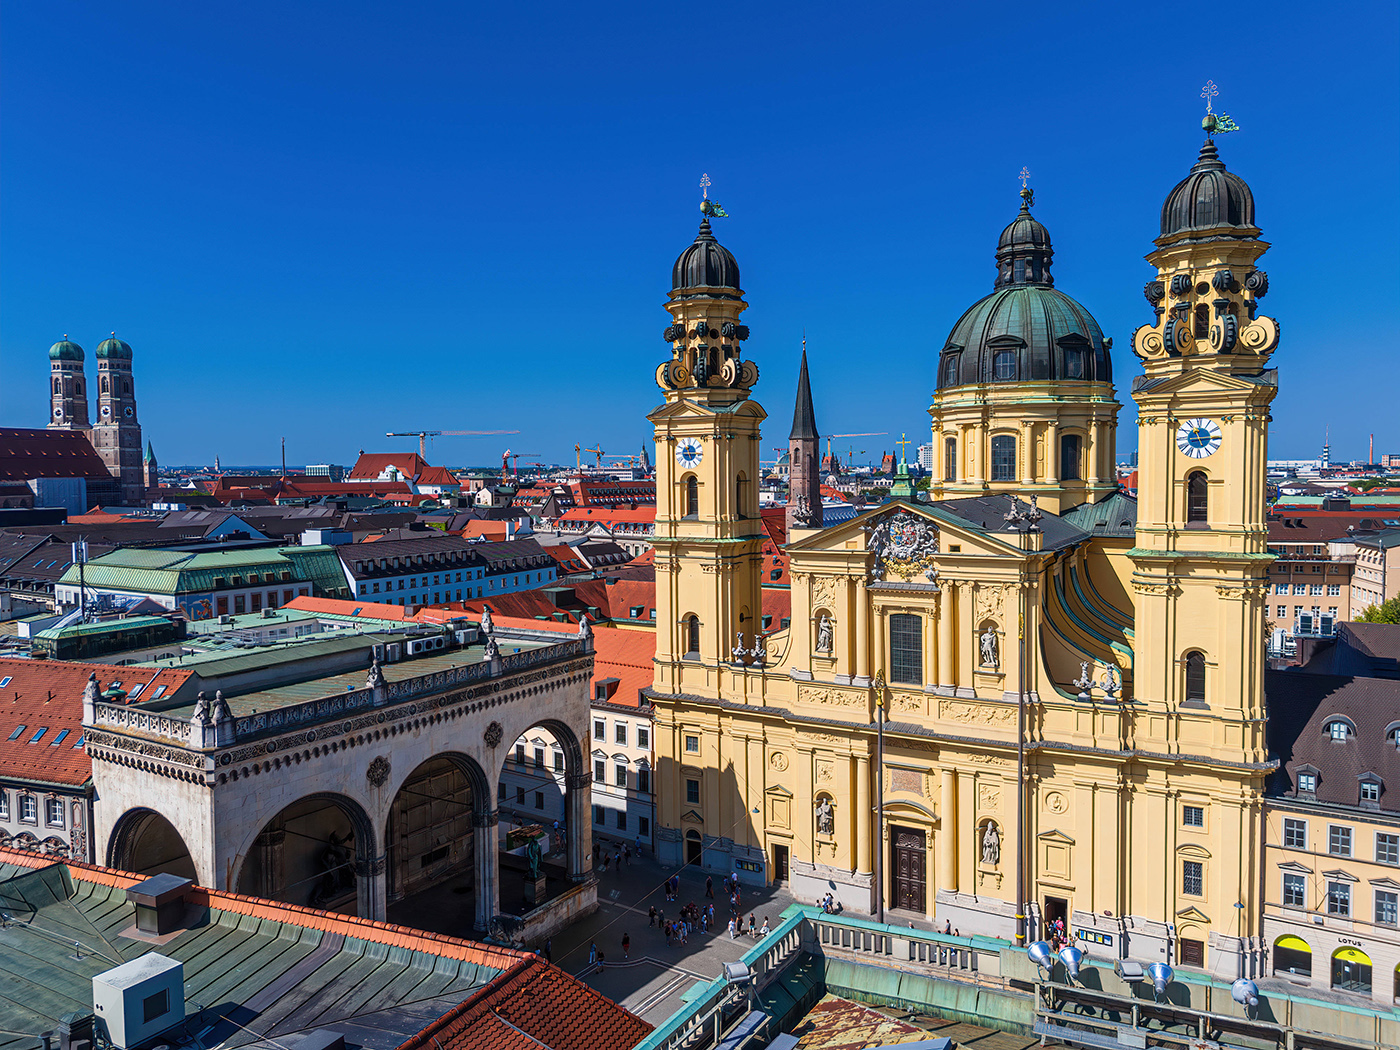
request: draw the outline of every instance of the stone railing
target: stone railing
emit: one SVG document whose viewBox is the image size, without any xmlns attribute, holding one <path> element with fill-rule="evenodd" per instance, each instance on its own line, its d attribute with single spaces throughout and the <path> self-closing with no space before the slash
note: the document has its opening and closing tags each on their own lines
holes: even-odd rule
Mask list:
<svg viewBox="0 0 1400 1050">
<path fill-rule="evenodd" d="M 573 659 L 589 651 L 589 639 L 581 637 L 502 656 L 496 659 L 444 669 L 383 684 L 378 690 L 367 687 L 235 718 L 234 739 L 239 742 L 337 720 L 353 713 L 390 705 L 546 665 Z M 150 711 L 139 707 L 96 703 L 91 724 L 122 733 L 154 736 L 186 746 L 191 745 L 191 720 Z"/>
<path fill-rule="evenodd" d="M 99 702 L 94 705 L 93 725 L 98 728 L 107 728 L 118 732 L 135 733 L 154 736 L 186 745 L 190 738 L 189 721 L 138 708 Z"/>
<path fill-rule="evenodd" d="M 846 955 L 858 961 L 863 957 L 876 962 L 883 960 L 896 965 L 915 964 L 941 977 L 1003 987 L 1001 954 L 1008 944 L 992 938 L 953 936 L 848 917 L 832 916 L 815 909 L 804 909 L 808 921 L 812 943 L 807 946 L 824 953 Z"/>
</svg>

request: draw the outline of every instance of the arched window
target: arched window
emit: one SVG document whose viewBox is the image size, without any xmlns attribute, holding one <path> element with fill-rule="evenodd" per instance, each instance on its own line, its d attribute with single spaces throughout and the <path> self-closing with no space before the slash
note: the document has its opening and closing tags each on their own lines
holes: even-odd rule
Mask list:
<svg viewBox="0 0 1400 1050">
<path fill-rule="evenodd" d="M 1191 472 L 1187 479 L 1187 524 L 1204 524 L 1208 523 L 1208 504 L 1207 477 L 1202 471 Z"/>
<path fill-rule="evenodd" d="M 1185 660 L 1185 701 L 1190 702 L 1204 703 L 1206 698 L 1206 663 L 1204 654 L 1198 651 L 1194 651 L 1187 654 Z"/>
<path fill-rule="evenodd" d="M 1081 464 L 1081 438 L 1077 435 L 1066 434 L 1060 437 L 1060 480 L 1077 480 L 1082 477 Z"/>
<path fill-rule="evenodd" d="M 997 380 L 1011 380 L 1016 378 L 1017 368 L 1017 356 L 1015 350 L 999 350 L 994 352 L 993 359 L 993 377 Z"/>
<path fill-rule="evenodd" d="M 957 481 L 958 473 L 958 458 L 957 453 L 958 443 L 956 437 L 946 437 L 945 442 L 945 481 Z"/>
<path fill-rule="evenodd" d="M 1209 335 L 1209 306 L 1205 304 L 1195 306 L 1193 334 L 1196 339 L 1206 339 Z"/>
<path fill-rule="evenodd" d="M 685 484 L 686 488 L 685 501 L 685 518 L 697 518 L 699 513 L 698 480 L 693 474 L 686 478 Z"/>
<path fill-rule="evenodd" d="M 958 380 L 959 357 L 957 353 L 944 354 L 942 366 L 942 384 L 946 386 L 956 385 Z"/>
<path fill-rule="evenodd" d="M 686 656 L 691 657 L 698 657 L 700 649 L 700 622 L 697 615 L 692 614 L 685 619 Z"/>
<path fill-rule="evenodd" d="M 1064 372 L 1065 378 L 1076 379 L 1084 379 L 1085 371 L 1085 354 L 1084 350 L 1077 348 L 1064 349 Z"/>
<path fill-rule="evenodd" d="M 1016 481 L 1016 437 L 1009 435 L 993 436 L 991 443 L 992 462 L 991 467 L 991 481 Z"/>
</svg>

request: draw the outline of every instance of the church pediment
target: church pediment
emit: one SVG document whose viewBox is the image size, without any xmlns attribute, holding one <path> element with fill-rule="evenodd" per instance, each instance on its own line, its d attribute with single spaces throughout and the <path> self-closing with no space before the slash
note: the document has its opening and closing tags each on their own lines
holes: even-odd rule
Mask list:
<svg viewBox="0 0 1400 1050">
<path fill-rule="evenodd" d="M 1258 382 L 1203 368 L 1160 378 L 1142 377 L 1135 383 L 1132 395 L 1140 404 L 1144 401 L 1188 393 L 1192 394 L 1256 392 L 1261 388 Z"/>
<path fill-rule="evenodd" d="M 680 399 L 661 406 L 651 412 L 648 416 L 648 420 L 655 424 L 666 422 L 676 423 L 691 420 L 712 420 L 725 417 L 747 417 L 761 420 L 766 418 L 766 413 L 759 404 L 749 399 L 726 405 L 711 405 L 687 399 Z"/>
<path fill-rule="evenodd" d="M 703 824 L 703 817 L 696 811 L 692 809 L 684 812 L 681 817 L 682 823 Z"/>
<path fill-rule="evenodd" d="M 1175 913 L 1180 922 L 1193 922 L 1205 924 L 1210 924 L 1211 918 L 1195 906 L 1190 906 Z"/>
<path fill-rule="evenodd" d="M 1056 843 L 1067 845 L 1073 845 L 1076 840 L 1057 829 L 1040 833 L 1037 837 L 1041 842 Z"/>
<path fill-rule="evenodd" d="M 906 560 L 923 556 L 956 556 L 960 555 L 1025 557 L 1018 547 L 970 526 L 968 522 L 936 506 L 899 500 L 878 506 L 850 520 L 819 531 L 788 544 L 785 548 L 790 555 L 809 553 L 876 553 L 879 547 L 887 555 Z"/>
<path fill-rule="evenodd" d="M 765 793 L 771 796 L 794 797 L 793 793 L 780 785 L 775 785 L 766 789 Z"/>
</svg>

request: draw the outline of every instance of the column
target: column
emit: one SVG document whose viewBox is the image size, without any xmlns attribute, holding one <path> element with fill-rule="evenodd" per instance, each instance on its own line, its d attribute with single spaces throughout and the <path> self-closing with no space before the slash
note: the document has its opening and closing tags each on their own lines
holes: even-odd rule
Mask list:
<svg viewBox="0 0 1400 1050">
<path fill-rule="evenodd" d="M 1096 419 L 1089 423 L 1089 449 L 1085 451 L 1089 469 L 1089 485 L 1094 486 L 1100 485 L 1102 476 L 1100 466 L 1101 459 L 1100 450 L 1100 424 Z"/>
<path fill-rule="evenodd" d="M 984 463 L 984 440 L 985 428 L 981 426 L 972 426 L 970 430 L 970 439 L 972 443 L 972 451 L 971 478 L 974 484 L 983 485 L 985 480 Z"/>
<path fill-rule="evenodd" d="M 1059 423 L 1054 419 L 1047 424 L 1046 439 L 1046 482 L 1053 485 L 1059 481 L 1060 465 Z"/>
<path fill-rule="evenodd" d="M 869 876 L 873 869 L 873 856 L 871 852 L 871 828 L 876 819 L 871 802 L 870 763 L 868 755 L 861 754 L 855 757 L 855 766 L 856 854 L 853 859 L 858 875 Z"/>
<path fill-rule="evenodd" d="M 570 881 L 576 883 L 585 881 L 590 877 L 592 860 L 591 819 L 592 780 L 589 772 L 585 770 L 566 777 L 567 865 Z M 492 831 L 493 843 L 496 837 L 494 825 Z M 653 836 L 657 829 L 653 826 Z"/>
<path fill-rule="evenodd" d="M 937 683 L 941 691 L 951 695 L 957 679 L 956 669 L 954 665 L 954 602 L 955 586 L 952 582 L 945 580 L 939 583 L 940 591 L 938 632 L 938 654 Z"/>
<path fill-rule="evenodd" d="M 891 670 L 887 665 L 887 655 L 886 646 L 888 637 L 887 620 L 887 610 L 881 606 L 876 613 L 876 633 L 871 643 L 871 647 L 874 651 L 876 668 L 883 668 L 885 681 L 889 681 Z"/>
<path fill-rule="evenodd" d="M 869 591 L 866 582 L 863 578 L 858 580 L 856 585 L 855 636 L 855 684 L 868 685 L 870 681 L 869 597 Z"/>
<path fill-rule="evenodd" d="M 367 853 L 356 855 L 355 870 L 357 889 L 357 914 L 363 918 L 383 922 L 387 917 L 386 856 L 382 854 L 375 855 Z"/>
<path fill-rule="evenodd" d="M 475 902 L 474 931 L 488 933 L 499 910 L 498 827 L 498 814 L 496 810 L 473 813 L 474 837 L 474 888 Z M 571 812 L 568 840 L 571 864 L 576 841 L 578 837 L 576 825 Z"/>
<path fill-rule="evenodd" d="M 946 460 L 944 452 L 944 436 L 941 432 L 940 424 L 935 421 L 931 430 L 931 441 L 933 445 L 933 462 L 930 474 L 930 485 L 937 485 L 945 482 Z"/>
<path fill-rule="evenodd" d="M 941 772 L 940 815 L 941 819 L 937 863 L 937 888 L 955 893 L 958 889 L 957 868 L 957 828 L 956 807 L 957 803 L 956 772 L 945 767 Z"/>
<path fill-rule="evenodd" d="M 1034 451 L 1034 426 L 1031 421 L 1023 420 L 1020 425 L 1021 435 L 1021 443 L 1023 452 L 1020 472 L 1023 485 L 1029 486 L 1033 484 L 1035 480 Z"/>
</svg>

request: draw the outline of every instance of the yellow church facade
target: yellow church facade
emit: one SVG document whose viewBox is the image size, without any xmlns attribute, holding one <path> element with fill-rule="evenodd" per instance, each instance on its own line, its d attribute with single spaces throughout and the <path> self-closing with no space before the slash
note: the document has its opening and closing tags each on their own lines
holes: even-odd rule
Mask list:
<svg viewBox="0 0 1400 1050">
<path fill-rule="evenodd" d="M 1041 939 L 1060 921 L 1100 956 L 1160 960 L 1230 976 L 1260 972 L 1262 797 L 1271 766 L 1264 743 L 1263 673 L 1266 536 L 1263 482 L 1277 325 L 1258 310 L 1267 286 L 1249 187 L 1225 168 L 1209 138 L 1192 170 L 1166 200 L 1145 294 L 1154 318 L 1132 338 L 1146 373 L 1132 385 L 1139 412 L 1139 499 L 1117 490 L 1113 454 L 1119 404 L 1111 378 L 1111 344 L 1084 306 L 1054 288 L 1050 234 L 1031 215 L 1031 192 L 998 243 L 995 287 L 954 325 L 939 358 L 930 429 L 937 453 L 930 501 L 894 500 L 827 529 L 804 507 L 788 532 L 793 613 L 787 630 L 761 635 L 762 536 L 756 490 L 765 411 L 749 396 L 759 372 L 745 356 L 738 266 L 705 222 L 672 271 L 670 357 L 656 372 L 665 402 L 650 414 L 657 444 L 655 741 L 657 754 L 657 845 L 661 858 L 754 882 L 785 881 L 800 900 L 832 896 L 859 912 L 1011 938 Z M 816 451 L 810 408 L 799 398 L 792 436 L 793 463 Z"/>
</svg>

